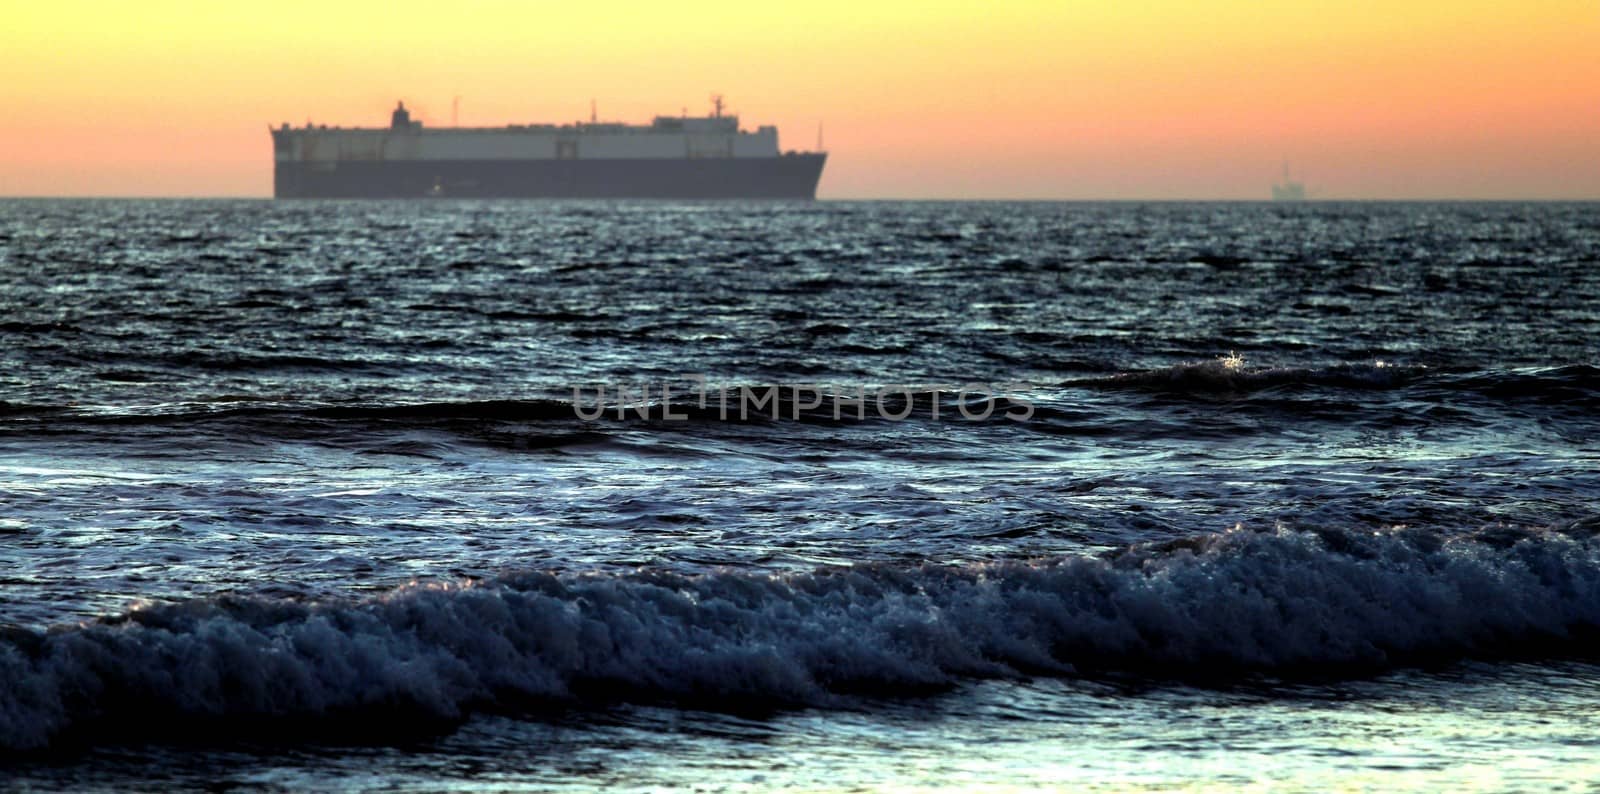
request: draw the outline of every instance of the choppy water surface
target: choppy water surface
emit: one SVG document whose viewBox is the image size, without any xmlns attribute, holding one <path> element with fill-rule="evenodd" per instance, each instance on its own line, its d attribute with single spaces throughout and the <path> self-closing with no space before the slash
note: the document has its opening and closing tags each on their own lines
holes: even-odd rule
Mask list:
<svg viewBox="0 0 1600 794">
<path fill-rule="evenodd" d="M 209 787 L 737 788 L 1291 786 L 1577 789 L 1593 778 L 1600 695 L 1600 366 L 1600 208 L 1592 204 L 789 204 L 10 201 L 0 204 L 0 760 L 12 784 L 48 788 Z M 651 407 L 587 418 L 618 393 Z"/>
</svg>

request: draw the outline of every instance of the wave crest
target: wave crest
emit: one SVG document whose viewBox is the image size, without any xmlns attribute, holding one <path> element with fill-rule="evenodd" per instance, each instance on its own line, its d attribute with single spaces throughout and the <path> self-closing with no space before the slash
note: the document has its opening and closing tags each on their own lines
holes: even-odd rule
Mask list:
<svg viewBox="0 0 1600 794">
<path fill-rule="evenodd" d="M 1249 368 L 1241 356 L 1231 354 L 1213 360 L 1180 364 L 1145 371 L 1121 373 L 1109 376 L 1069 381 L 1066 386 L 1191 394 L 1238 394 L 1285 386 L 1305 385 L 1340 388 L 1383 389 L 1409 385 L 1429 370 L 1421 365 L 1398 365 L 1381 361 L 1361 364 L 1344 364 L 1315 368 L 1289 367 Z"/>
<path fill-rule="evenodd" d="M 620 700 L 678 703 L 725 709 L 834 703 L 852 693 L 910 694 L 977 678 L 1122 670 L 1156 676 L 1235 675 L 1245 671 L 1364 671 L 1421 659 L 1529 649 L 1535 641 L 1567 649 L 1600 627 L 1600 520 L 1549 530 L 1496 529 L 1454 536 L 1428 531 L 1232 531 L 1094 556 L 951 567 L 867 565 L 786 576 L 730 571 L 690 576 L 647 571 L 628 575 L 516 573 L 476 584 L 407 587 L 371 600 L 319 603 L 228 597 L 145 607 L 113 619 L 43 632 L 0 631 L 0 749 L 33 750 L 134 725 L 202 723 L 212 735 L 339 717 L 373 729 L 394 715 L 448 722 L 482 709 L 569 707 Z"/>
<path fill-rule="evenodd" d="M 1582 365 L 1506 370 L 1463 371 L 1434 369 L 1423 365 L 1404 365 L 1381 361 L 1320 367 L 1248 367 L 1242 357 L 1231 355 L 1211 360 L 1064 382 L 1062 386 L 1200 396 L 1249 394 L 1276 388 L 1308 386 L 1312 387 L 1359 390 L 1393 390 L 1414 388 L 1447 394 L 1459 393 L 1497 400 L 1529 400 L 1567 403 L 1575 400 L 1588 404 L 1600 404 L 1600 367 Z"/>
</svg>

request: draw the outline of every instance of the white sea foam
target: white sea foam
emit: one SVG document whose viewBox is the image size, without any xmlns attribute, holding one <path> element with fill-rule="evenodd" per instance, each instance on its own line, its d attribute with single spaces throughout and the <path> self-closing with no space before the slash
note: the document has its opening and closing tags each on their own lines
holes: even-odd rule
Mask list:
<svg viewBox="0 0 1600 794">
<path fill-rule="evenodd" d="M 115 620 L 37 633 L 17 629 L 0 636 L 0 749 L 39 749 L 79 733 L 114 732 L 131 724 L 200 719 L 219 731 L 269 728 L 280 721 L 391 714 L 448 721 L 493 704 L 581 706 L 597 698 L 694 703 L 719 709 L 759 705 L 827 705 L 850 693 L 910 694 L 967 679 L 1107 669 L 1182 676 L 1264 670 L 1286 675 L 1305 669 L 1369 669 L 1421 658 L 1525 650 L 1530 640 L 1563 644 L 1600 626 L 1600 523 L 1539 531 L 1502 529 L 1451 536 L 1419 531 L 1233 531 L 1108 555 L 954 567 L 861 566 L 785 576 L 732 571 L 689 577 L 659 573 L 565 576 L 526 572 L 475 585 L 409 587 L 369 601 L 307 605 L 275 600 L 224 598 L 148 607 Z"/>
</svg>

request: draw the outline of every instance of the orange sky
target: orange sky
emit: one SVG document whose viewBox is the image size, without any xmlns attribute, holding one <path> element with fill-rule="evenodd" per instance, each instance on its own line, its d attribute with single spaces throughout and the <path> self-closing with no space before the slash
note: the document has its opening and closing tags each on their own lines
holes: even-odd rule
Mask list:
<svg viewBox="0 0 1600 794">
<path fill-rule="evenodd" d="M 449 124 L 452 98 L 460 95 L 462 125 L 587 119 L 591 97 L 605 119 L 642 123 L 655 113 L 706 112 L 708 94 L 720 91 L 748 125 L 778 124 L 784 148 L 812 148 L 821 121 L 831 155 L 818 193 L 821 198 L 1264 198 L 1286 158 L 1320 198 L 1600 198 L 1600 1 L 1354 0 L 1332 3 L 1249 0 L 1057 0 L 1050 2 L 651 2 L 403 2 L 0 1 L 0 195 L 266 196 L 271 192 L 270 122 L 382 126 L 395 100 L 403 97 L 429 125 Z"/>
</svg>

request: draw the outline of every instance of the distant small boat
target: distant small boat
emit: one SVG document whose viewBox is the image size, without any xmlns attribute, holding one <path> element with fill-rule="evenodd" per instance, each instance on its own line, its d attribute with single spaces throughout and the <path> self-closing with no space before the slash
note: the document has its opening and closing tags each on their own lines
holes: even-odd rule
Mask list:
<svg viewBox="0 0 1600 794">
<path fill-rule="evenodd" d="M 1291 179 L 1288 164 L 1285 163 L 1283 169 L 1283 177 L 1282 182 L 1272 185 L 1272 196 L 1274 201 L 1287 202 L 1305 201 L 1307 197 L 1307 190 L 1303 183 Z"/>
</svg>

